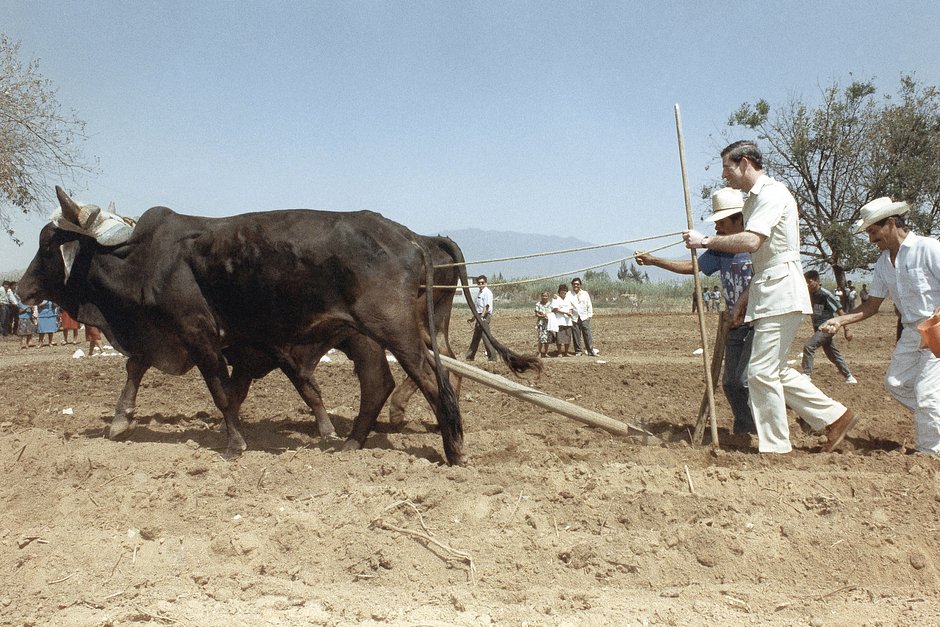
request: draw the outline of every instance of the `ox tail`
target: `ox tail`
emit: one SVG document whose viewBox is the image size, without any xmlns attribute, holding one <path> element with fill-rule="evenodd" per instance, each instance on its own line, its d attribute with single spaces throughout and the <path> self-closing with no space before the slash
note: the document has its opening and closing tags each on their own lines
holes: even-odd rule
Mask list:
<svg viewBox="0 0 940 627">
<path fill-rule="evenodd" d="M 459 263 L 459 276 L 464 296 L 470 310 L 477 324 L 481 326 L 483 332 L 502 359 L 514 373 L 519 374 L 532 370 L 540 377 L 543 367 L 540 358 L 534 355 L 521 355 L 515 352 L 497 340 L 492 334 L 488 325 L 483 325 L 481 316 L 476 310 L 476 306 L 470 291 L 469 282 L 464 258 L 459 248 L 455 243 L 452 253 L 455 258 L 455 263 Z"/>
<path fill-rule="evenodd" d="M 438 389 L 437 405 L 435 411 L 442 436 L 446 459 L 450 465 L 460 464 L 462 459 L 463 439 L 462 419 L 456 395 L 441 361 L 440 356 L 434 312 L 434 265 L 430 254 L 425 247 L 420 247 L 425 260 L 426 270 L 426 278 L 425 289 L 430 340 Z"/>
</svg>

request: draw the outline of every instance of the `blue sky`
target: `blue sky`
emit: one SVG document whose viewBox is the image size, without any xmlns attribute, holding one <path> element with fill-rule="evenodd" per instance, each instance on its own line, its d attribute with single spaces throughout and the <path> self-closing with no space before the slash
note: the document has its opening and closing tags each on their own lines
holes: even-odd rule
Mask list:
<svg viewBox="0 0 940 627">
<path fill-rule="evenodd" d="M 21 56 L 38 59 L 40 72 L 57 86 L 59 101 L 87 122 L 86 156 L 97 160 L 99 173 L 68 184 L 77 199 L 106 207 L 113 199 L 120 213 L 132 216 L 161 203 L 183 213 L 218 215 L 282 208 L 377 211 L 423 234 L 470 227 L 574 236 L 594 244 L 680 231 L 686 224 L 674 112 L 679 103 L 696 221 L 705 207 L 696 190 L 717 178 L 718 151 L 726 142 L 727 118 L 742 102 L 765 98 L 775 105 L 796 97 L 814 102 L 831 80 L 874 79 L 882 93 L 895 93 L 900 75 L 913 72 L 924 83 L 940 85 L 940 3 L 934 2 L 341 2 L 126 2 L 7 1 L 0 4 L 0 31 L 21 42 Z M 0 271 L 26 267 L 34 251 L 43 216 L 16 224 L 25 245 L 19 249 L 0 236 Z"/>
</svg>

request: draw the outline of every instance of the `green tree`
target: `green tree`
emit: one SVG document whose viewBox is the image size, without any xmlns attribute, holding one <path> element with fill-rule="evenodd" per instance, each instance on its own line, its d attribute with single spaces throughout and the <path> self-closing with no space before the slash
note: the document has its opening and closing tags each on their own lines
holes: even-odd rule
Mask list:
<svg viewBox="0 0 940 627">
<path fill-rule="evenodd" d="M 24 64 L 20 60 L 20 45 L 0 33 L 0 226 L 19 244 L 11 227 L 13 207 L 24 213 L 38 212 L 54 199 L 53 183 L 60 183 L 65 176 L 73 177 L 80 172 L 87 173 L 92 169 L 84 164 L 78 145 L 85 139 L 83 122 L 70 111 L 63 111 L 56 99 L 56 92 L 51 83 L 38 73 L 38 63 L 34 60 Z"/>
<path fill-rule="evenodd" d="M 889 195 L 896 200 L 906 200 L 915 210 L 914 219 L 927 233 L 937 229 L 940 192 L 940 98 L 935 87 L 922 87 L 911 77 L 903 77 L 897 98 L 877 96 L 874 84 L 869 81 L 854 81 L 844 89 L 836 81 L 822 90 L 820 104 L 813 106 L 796 98 L 774 109 L 765 99 L 743 105 L 729 117 L 728 125 L 755 131 L 765 159 L 765 168 L 770 175 L 787 184 L 799 203 L 803 254 L 811 259 L 811 265 L 831 267 L 839 287 L 844 286 L 845 272 L 870 268 L 879 253 L 865 239 L 853 236 L 852 229 L 862 205 L 876 197 Z"/>
<path fill-rule="evenodd" d="M 617 272 L 617 276 L 618 280 L 622 281 L 626 281 L 629 276 L 629 271 L 625 260 L 622 260 L 619 267 Z"/>
</svg>

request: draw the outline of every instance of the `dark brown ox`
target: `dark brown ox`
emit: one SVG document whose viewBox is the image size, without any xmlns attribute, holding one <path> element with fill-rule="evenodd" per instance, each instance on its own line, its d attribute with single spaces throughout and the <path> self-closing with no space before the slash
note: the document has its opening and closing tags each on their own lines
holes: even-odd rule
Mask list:
<svg viewBox="0 0 940 627">
<path fill-rule="evenodd" d="M 84 322 L 100 327 L 117 350 L 127 356 L 128 381 L 118 401 L 114 422 L 127 421 L 139 381 L 150 366 L 171 374 L 183 374 L 195 365 L 200 370 L 215 404 L 223 414 L 227 435 L 227 454 L 237 454 L 247 447 L 239 429 L 239 410 L 248 386 L 229 374 L 223 350 L 233 347 L 262 353 L 276 365 L 301 377 L 317 351 L 364 337 L 392 353 L 435 411 L 448 463 L 461 463 L 464 434 L 457 399 L 439 360 L 433 310 L 433 290 L 423 289 L 434 281 L 431 256 L 412 231 L 373 212 L 339 213 L 305 210 L 251 213 L 225 218 L 208 218 L 180 215 L 165 207 L 155 207 L 144 213 L 127 242 L 105 247 L 91 237 L 49 224 L 40 233 L 39 249 L 19 284 L 19 294 L 27 304 L 49 298 Z M 501 344 L 494 344 L 507 365 L 516 373 L 539 367 L 537 358 L 517 355 Z M 63 217 L 77 224 L 81 208 L 57 187 Z M 78 247 L 73 264 L 67 269 L 60 250 L 63 245 Z"/>
</svg>

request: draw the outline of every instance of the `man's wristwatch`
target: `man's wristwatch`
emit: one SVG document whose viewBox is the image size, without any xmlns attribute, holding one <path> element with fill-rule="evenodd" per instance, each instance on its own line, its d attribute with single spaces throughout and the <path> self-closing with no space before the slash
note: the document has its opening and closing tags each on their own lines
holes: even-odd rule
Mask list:
<svg viewBox="0 0 940 627">
<path fill-rule="evenodd" d="M 711 241 L 712 237 L 710 236 L 704 236 L 701 241 L 701 245 L 703 249 L 708 247 L 708 243 Z"/>
</svg>

